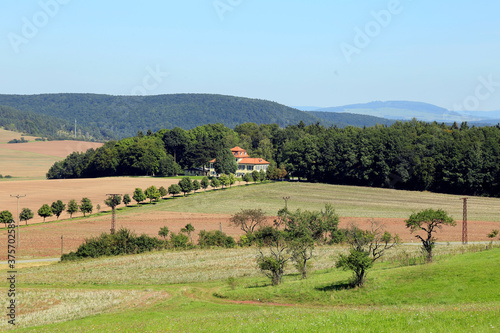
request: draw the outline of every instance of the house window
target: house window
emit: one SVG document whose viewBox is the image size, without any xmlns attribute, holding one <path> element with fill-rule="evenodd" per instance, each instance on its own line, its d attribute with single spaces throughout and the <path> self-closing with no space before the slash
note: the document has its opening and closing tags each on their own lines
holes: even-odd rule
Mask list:
<svg viewBox="0 0 500 333">
<path fill-rule="evenodd" d="M 213 163 L 210 163 L 210 169 L 213 169 Z"/>
<path fill-rule="evenodd" d="M 238 170 L 245 170 L 245 165 L 238 165 Z"/>
<path fill-rule="evenodd" d="M 248 165 L 247 168 L 247 170 L 254 170 L 254 166 L 252 165 Z"/>
</svg>

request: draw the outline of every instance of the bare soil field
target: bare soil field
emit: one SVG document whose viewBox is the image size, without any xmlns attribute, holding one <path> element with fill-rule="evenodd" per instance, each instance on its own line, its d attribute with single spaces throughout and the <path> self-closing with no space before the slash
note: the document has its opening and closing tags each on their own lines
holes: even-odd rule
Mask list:
<svg viewBox="0 0 500 333">
<path fill-rule="evenodd" d="M 61 160 L 73 152 L 84 152 L 91 148 L 97 148 L 103 145 L 102 143 L 75 141 L 47 141 L 43 142 L 34 142 L 10 144 L 0 144 L 0 174 L 23 178 L 36 179 L 44 178 L 50 167 L 57 161 Z"/>
<path fill-rule="evenodd" d="M 17 254 L 18 259 L 23 259 L 49 257 L 56 257 L 61 255 L 61 245 L 64 253 L 75 251 L 85 238 L 98 235 L 104 232 L 109 233 L 111 222 L 111 214 L 94 218 L 80 219 L 49 223 L 41 223 L 21 228 L 20 233 L 21 237 L 20 249 Z M 126 227 L 139 235 L 144 233 L 148 235 L 158 237 L 158 232 L 161 227 L 167 226 L 171 232 L 178 233 L 186 224 L 191 223 L 195 229 L 195 235 L 192 240 L 197 243 L 197 235 L 200 230 L 218 230 L 222 227 L 222 231 L 238 240 L 243 233 L 239 228 L 230 225 L 230 214 L 213 214 L 153 211 L 147 210 L 146 207 L 141 207 L 124 214 L 117 214 L 116 228 Z M 404 219 L 393 218 L 379 219 L 375 220 L 381 222 L 387 231 L 398 234 L 404 243 L 421 243 L 404 227 Z M 481 221 L 468 221 L 468 241 L 488 241 L 485 230 L 492 230 L 495 226 L 495 222 Z M 438 242 L 461 241 L 461 223 L 457 223 L 457 227 L 445 227 L 441 230 L 437 231 L 436 235 Z M 371 225 L 370 218 L 342 217 L 340 227 L 347 227 L 353 222 L 363 229 L 369 229 Z M 6 253 L 0 252 L 0 260 L 5 260 Z M 2 239 L 6 239 L 6 230 L 1 230 Z M 274 217 L 269 217 L 268 222 L 272 223 Z M 61 236 L 63 236 L 63 243 L 61 244 Z"/>
<path fill-rule="evenodd" d="M 178 183 L 179 179 L 174 179 L 143 177 L 114 177 L 112 178 L 78 179 L 50 180 L 14 181 L 4 182 L 0 183 L 0 210 L 8 210 L 14 214 L 17 212 L 17 199 L 9 196 L 18 194 L 27 196 L 19 199 L 19 210 L 21 211 L 23 207 L 30 208 L 35 214 L 34 219 L 30 220 L 29 224 L 44 222 L 42 218 L 37 215 L 38 209 L 44 204 L 50 204 L 55 201 L 62 200 L 66 205 L 72 198 L 78 202 L 84 197 L 90 198 L 94 206 L 94 211 L 97 212 L 96 207 L 98 203 L 103 209 L 110 209 L 105 206 L 104 201 L 107 197 L 106 194 L 114 193 L 123 195 L 128 193 L 132 197 L 134 189 L 138 187 L 144 190 L 151 185 L 158 187 L 163 186 L 166 188 L 174 183 Z M 68 213 L 63 212 L 59 218 L 63 219 L 70 217 Z M 53 216 L 46 219 L 46 221 L 53 221 L 57 218 Z M 83 216 L 81 213 L 74 213 L 73 217 Z"/>
</svg>

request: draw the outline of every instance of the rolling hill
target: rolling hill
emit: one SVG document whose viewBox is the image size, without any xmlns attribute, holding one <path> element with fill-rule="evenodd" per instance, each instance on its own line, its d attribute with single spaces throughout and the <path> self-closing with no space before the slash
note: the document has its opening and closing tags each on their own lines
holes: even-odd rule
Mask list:
<svg viewBox="0 0 500 333">
<path fill-rule="evenodd" d="M 366 118 L 355 116 L 353 123 L 347 115 L 337 116 L 305 112 L 270 101 L 230 96 L 207 94 L 179 94 L 148 96 L 117 96 L 90 94 L 44 94 L 40 95 L 0 95 L 0 104 L 25 112 L 30 115 L 42 115 L 48 119 L 62 119 L 61 125 L 68 131 L 77 119 L 78 126 L 94 137 L 101 138 L 122 138 L 136 135 L 138 131 L 156 130 L 168 128 L 180 127 L 187 130 L 202 125 L 213 123 L 220 123 L 232 128 L 240 124 L 250 122 L 261 124 L 275 123 L 282 127 L 299 123 L 302 120 L 306 125 L 319 122 L 326 126 L 335 125 L 342 127 L 349 125 L 358 126 L 370 126 L 380 121 L 373 118 Z M 26 126 L 22 130 L 27 131 Z"/>
</svg>

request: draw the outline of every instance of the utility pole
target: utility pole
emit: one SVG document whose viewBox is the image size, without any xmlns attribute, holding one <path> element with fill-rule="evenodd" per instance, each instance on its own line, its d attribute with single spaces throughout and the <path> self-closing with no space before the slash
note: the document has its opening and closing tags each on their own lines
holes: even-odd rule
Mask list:
<svg viewBox="0 0 500 333">
<path fill-rule="evenodd" d="M 112 235 L 113 234 L 115 233 L 115 209 L 116 205 L 114 203 L 115 198 L 119 196 L 121 196 L 121 194 L 105 194 L 108 196 L 112 198 L 113 199 L 111 199 L 113 203 L 111 207 L 112 209 L 112 218 L 111 227 L 110 231 Z"/>
<path fill-rule="evenodd" d="M 284 202 L 285 200 L 285 209 L 287 209 L 287 203 L 290 198 L 289 196 L 285 196 L 286 197 L 283 197 Z"/>
<path fill-rule="evenodd" d="M 462 235 L 462 244 L 465 245 L 468 243 L 467 234 L 467 199 L 469 198 L 462 198 L 463 202 L 463 216 Z"/>
<path fill-rule="evenodd" d="M 17 242 L 17 249 L 19 249 L 20 236 L 19 231 L 20 220 L 19 213 L 19 199 L 23 197 L 26 197 L 26 195 L 22 195 L 16 194 L 18 195 L 10 195 L 10 197 L 14 197 L 17 198 L 17 236 L 16 234 Z"/>
</svg>

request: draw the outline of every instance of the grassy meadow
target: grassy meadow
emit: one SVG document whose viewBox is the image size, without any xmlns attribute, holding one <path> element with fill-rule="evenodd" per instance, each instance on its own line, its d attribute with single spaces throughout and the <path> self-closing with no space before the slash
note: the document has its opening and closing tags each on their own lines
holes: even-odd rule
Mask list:
<svg viewBox="0 0 500 333">
<path fill-rule="evenodd" d="M 313 271 L 307 280 L 301 280 L 294 269 L 289 269 L 282 285 L 274 287 L 258 271 L 255 264 L 255 248 L 199 251 L 159 252 L 114 258 L 94 259 L 19 269 L 19 302 L 18 331 L 25 332 L 288 332 L 409 332 L 492 332 L 497 331 L 500 324 L 500 277 L 495 262 L 500 261 L 500 248 L 485 250 L 484 246 L 452 247 L 439 247 L 435 263 L 406 266 L 403 258 L 419 254 L 417 247 L 406 246 L 393 251 L 369 272 L 366 287 L 354 289 L 345 288 L 350 273 L 333 268 L 335 259 L 344 247 L 322 247 L 318 249 Z M 0 325 L 1 330 L 9 329 L 5 319 Z"/>
<path fill-rule="evenodd" d="M 241 209 L 252 207 L 261 208 L 267 215 L 275 215 L 278 210 L 284 207 L 283 197 L 289 196 L 288 209 L 317 210 L 324 209 L 325 204 L 332 204 L 339 216 L 378 218 L 408 218 L 412 213 L 428 208 L 442 208 L 457 220 L 462 220 L 462 196 L 424 192 L 409 191 L 375 188 L 308 183 L 278 182 L 261 185 L 255 185 L 251 184 L 247 186 L 242 182 L 242 186 L 213 192 L 208 195 L 198 194 L 176 201 L 168 201 L 151 209 L 166 211 L 200 213 L 233 214 Z M 468 219 L 480 221 L 499 221 L 500 203 L 500 198 L 473 197 L 469 199 Z"/>
</svg>

